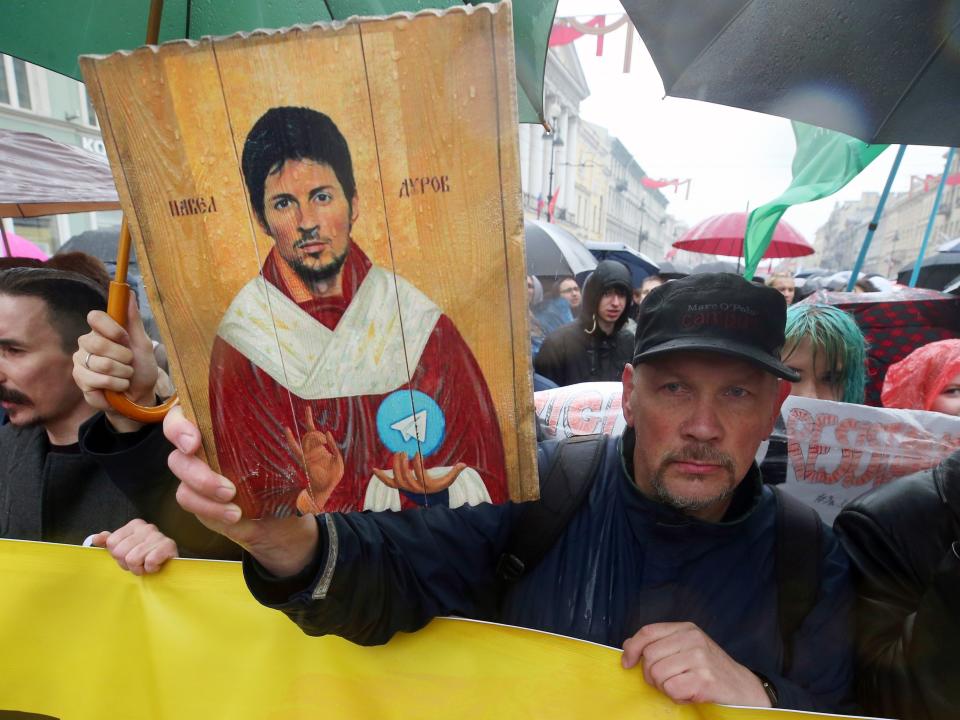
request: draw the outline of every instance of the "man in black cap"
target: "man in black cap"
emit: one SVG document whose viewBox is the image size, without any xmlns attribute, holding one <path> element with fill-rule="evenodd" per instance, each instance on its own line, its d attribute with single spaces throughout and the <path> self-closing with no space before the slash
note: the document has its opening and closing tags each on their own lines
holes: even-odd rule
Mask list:
<svg viewBox="0 0 960 720">
<path fill-rule="evenodd" d="M 764 485 L 753 459 L 796 375 L 780 361 L 786 306 L 781 294 L 731 275 L 697 275 L 656 288 L 640 308 L 635 355 L 622 371 L 623 409 L 629 430 L 622 436 L 540 445 L 542 495 L 555 498 L 556 476 L 588 489 L 577 501 L 388 513 L 329 514 L 262 521 L 243 520 L 233 502 L 234 487 L 196 457 L 200 433 L 178 413 L 168 417 L 165 433 L 178 446 L 169 463 L 182 482 L 178 494 L 182 506 L 247 549 L 244 576 L 258 601 L 287 614 L 309 634 L 336 634 L 361 644 L 385 643 L 396 631 L 414 631 L 439 614 L 486 618 L 625 648 L 621 662 L 678 702 L 713 702 L 834 712 L 843 705 L 851 682 L 850 591 L 846 558 L 829 530 L 813 514 L 813 538 L 787 560 L 778 537 L 797 525 L 785 517 L 798 508 Z M 599 450 L 587 471 L 572 472 L 571 452 L 591 443 Z M 514 551 L 530 543 L 549 537 L 541 554 Z M 815 569 L 812 583 L 801 582 L 805 563 Z M 806 594 L 810 602 L 799 615 L 790 609 Z M 572 509 L 568 520 L 550 521 Z"/>
</svg>

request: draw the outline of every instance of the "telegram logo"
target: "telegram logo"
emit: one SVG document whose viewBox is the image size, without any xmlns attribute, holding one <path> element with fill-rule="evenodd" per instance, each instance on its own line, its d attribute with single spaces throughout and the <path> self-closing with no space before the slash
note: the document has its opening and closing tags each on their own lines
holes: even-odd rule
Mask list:
<svg viewBox="0 0 960 720">
<path fill-rule="evenodd" d="M 436 451 L 442 443 L 445 435 L 445 418 L 438 404 L 430 397 L 424 393 L 416 390 L 403 389 L 392 393 L 384 399 L 378 409 L 376 417 L 377 429 L 380 440 L 391 452 L 405 452 L 412 459 L 419 450 L 425 459 Z"/>
</svg>

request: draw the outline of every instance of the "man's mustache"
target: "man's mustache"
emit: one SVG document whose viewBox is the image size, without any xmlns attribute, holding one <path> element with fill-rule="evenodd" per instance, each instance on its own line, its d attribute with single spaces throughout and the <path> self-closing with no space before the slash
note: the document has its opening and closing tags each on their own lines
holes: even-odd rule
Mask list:
<svg viewBox="0 0 960 720">
<path fill-rule="evenodd" d="M 663 464 L 674 462 L 688 462 L 709 464 L 721 466 L 732 473 L 735 469 L 734 461 L 730 456 L 708 445 L 688 445 L 678 451 L 668 453 L 663 459 Z"/>
<path fill-rule="evenodd" d="M 32 405 L 32 403 L 27 396 L 15 390 L 10 389 L 0 385 L 0 402 L 6 402 L 21 405 Z"/>
<path fill-rule="evenodd" d="M 313 228 L 308 230 L 300 230 L 301 237 L 294 244 L 294 249 L 302 249 L 305 245 L 319 241 L 324 241 L 329 242 L 329 239 L 321 238 L 317 228 Z"/>
</svg>

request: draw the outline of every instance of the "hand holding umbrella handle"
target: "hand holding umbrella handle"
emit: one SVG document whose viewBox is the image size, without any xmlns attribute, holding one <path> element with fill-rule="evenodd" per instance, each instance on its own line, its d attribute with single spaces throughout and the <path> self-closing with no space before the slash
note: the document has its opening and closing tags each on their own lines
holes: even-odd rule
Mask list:
<svg viewBox="0 0 960 720">
<path fill-rule="evenodd" d="M 125 218 L 122 225 L 119 243 L 116 275 L 110 286 L 107 310 L 108 315 L 122 326 L 126 327 L 128 301 L 131 288 L 126 282 L 127 268 L 129 259 L 130 235 Z M 105 395 L 111 406 L 126 417 L 141 423 L 154 423 L 161 422 L 167 413 L 178 401 L 177 395 L 172 396 L 159 406 L 149 407 L 139 405 L 121 393 L 106 390 Z"/>
<path fill-rule="evenodd" d="M 128 301 L 131 288 L 126 282 L 131 240 L 126 218 L 123 218 L 120 234 L 115 278 L 110 285 L 107 311 L 109 316 L 122 326 L 126 327 Z M 106 390 L 105 395 L 111 406 L 126 417 L 142 423 L 154 423 L 161 422 L 167 413 L 178 402 L 178 395 L 174 395 L 158 406 L 152 407 L 141 406 L 120 393 Z M 151 0 L 147 31 L 147 44 L 154 44 L 158 43 L 160 21 L 162 16 L 163 0 Z"/>
</svg>

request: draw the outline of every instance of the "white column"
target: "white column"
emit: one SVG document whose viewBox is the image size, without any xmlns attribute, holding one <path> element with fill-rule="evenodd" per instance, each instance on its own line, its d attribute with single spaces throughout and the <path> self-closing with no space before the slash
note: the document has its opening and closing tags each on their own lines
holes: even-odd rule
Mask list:
<svg viewBox="0 0 960 720">
<path fill-rule="evenodd" d="M 566 193 L 566 180 L 569 168 L 566 163 L 567 126 L 569 115 L 569 111 L 565 106 L 561 111 L 558 134 L 565 145 L 556 148 L 556 155 L 554 159 L 555 172 L 554 177 L 554 192 L 559 192 L 556 207 L 556 212 L 561 208 L 571 208 L 571 199 Z"/>
<path fill-rule="evenodd" d="M 564 189 L 564 194 L 567 199 L 565 206 L 569 212 L 576 211 L 578 206 L 576 200 L 576 177 L 580 170 L 577 166 L 578 161 L 577 150 L 578 117 L 571 113 L 568 118 L 565 142 L 565 157 L 566 179 Z M 582 226 L 584 225 L 582 218 L 576 217 L 577 223 Z"/>
<path fill-rule="evenodd" d="M 530 183 L 529 172 L 530 168 L 529 145 L 529 140 L 530 136 L 529 129 L 530 125 L 525 124 L 518 125 L 518 148 L 520 169 L 521 187 L 523 192 L 530 193 Z"/>
<path fill-rule="evenodd" d="M 543 130 L 541 125 L 529 125 L 529 156 L 530 160 L 529 181 L 529 192 L 534 203 L 541 194 L 545 195 L 544 168 L 543 162 L 544 156 L 544 149 L 547 144 L 542 138 Z"/>
</svg>

